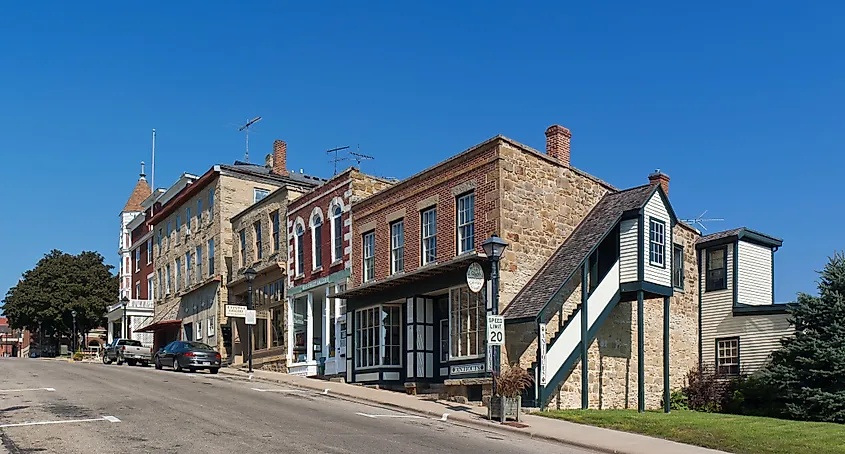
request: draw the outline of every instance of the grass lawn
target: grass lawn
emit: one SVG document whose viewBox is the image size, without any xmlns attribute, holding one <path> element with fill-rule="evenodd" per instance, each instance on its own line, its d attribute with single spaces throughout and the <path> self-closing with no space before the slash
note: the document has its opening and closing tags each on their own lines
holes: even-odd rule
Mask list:
<svg viewBox="0 0 845 454">
<path fill-rule="evenodd" d="M 535 413 L 542 416 L 667 439 L 689 444 L 741 454 L 781 454 L 808 453 L 812 454 L 845 453 L 845 424 L 802 422 L 767 418 L 673 410 L 669 415 L 659 412 L 648 412 L 642 414 L 629 410 L 562 410 Z"/>
</svg>

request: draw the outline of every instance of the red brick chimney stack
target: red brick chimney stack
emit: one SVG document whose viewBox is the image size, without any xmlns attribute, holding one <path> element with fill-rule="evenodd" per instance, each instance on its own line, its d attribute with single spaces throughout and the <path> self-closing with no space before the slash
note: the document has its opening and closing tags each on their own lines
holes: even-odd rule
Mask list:
<svg viewBox="0 0 845 454">
<path fill-rule="evenodd" d="M 657 168 L 654 173 L 650 174 L 648 177 L 650 184 L 655 185 L 659 184 L 662 188 L 667 197 L 669 193 L 669 185 L 670 177 L 662 172 Z"/>
<path fill-rule="evenodd" d="M 570 146 L 571 134 L 570 130 L 559 125 L 552 125 L 545 131 L 546 139 L 546 151 L 547 155 L 556 159 L 562 164 L 568 167 L 570 166 Z"/>
<path fill-rule="evenodd" d="M 288 173 L 286 167 L 286 142 L 279 140 L 275 140 L 273 146 L 273 164 L 272 169 L 274 174 L 281 175 L 287 175 Z"/>
</svg>

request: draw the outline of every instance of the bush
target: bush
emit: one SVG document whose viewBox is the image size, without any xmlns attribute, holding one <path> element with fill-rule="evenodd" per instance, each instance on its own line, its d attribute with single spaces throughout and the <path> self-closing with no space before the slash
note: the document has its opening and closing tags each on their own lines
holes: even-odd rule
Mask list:
<svg viewBox="0 0 845 454">
<path fill-rule="evenodd" d="M 708 412 L 721 412 L 727 405 L 733 393 L 733 381 L 730 377 L 718 374 L 708 366 L 701 366 L 689 371 L 685 380 L 686 385 L 682 390 L 683 394 L 687 397 L 687 404 L 689 409 L 697 411 Z"/>
<path fill-rule="evenodd" d="M 777 390 L 766 376 L 754 375 L 735 379 L 731 385 L 731 393 L 723 411 L 728 413 L 752 416 L 781 417 L 786 417 L 783 406 L 779 401 Z"/>
<path fill-rule="evenodd" d="M 688 399 L 687 395 L 685 394 L 683 390 L 673 390 L 670 395 L 670 410 L 689 410 Z M 665 407 L 665 400 L 661 398 L 661 407 Z"/>
<path fill-rule="evenodd" d="M 519 396 L 529 387 L 533 384 L 533 379 L 525 369 L 521 368 L 517 363 L 509 367 L 504 371 L 499 374 L 496 378 L 497 394 L 504 397 L 514 398 Z"/>
</svg>

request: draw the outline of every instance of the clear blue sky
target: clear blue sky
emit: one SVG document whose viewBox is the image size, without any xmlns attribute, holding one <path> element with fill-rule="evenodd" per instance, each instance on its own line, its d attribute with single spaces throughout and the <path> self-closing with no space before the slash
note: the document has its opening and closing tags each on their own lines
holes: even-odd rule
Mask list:
<svg viewBox="0 0 845 454">
<path fill-rule="evenodd" d="M 557 122 L 573 130 L 572 164 L 622 188 L 642 184 L 656 167 L 671 175 L 671 199 L 680 217 L 693 217 L 705 211 L 726 221 L 711 224 L 711 231 L 745 225 L 786 240 L 776 257 L 777 300 L 791 300 L 798 291 L 815 292 L 816 273 L 834 250 L 842 248 L 845 117 L 845 61 L 842 57 L 844 4 L 780 2 L 648 2 L 647 7 L 624 2 L 487 2 L 449 7 L 345 2 L 283 7 L 269 2 L 228 3 L 195 1 L 126 6 L 116 2 L 4 2 L 0 7 L 0 248 L 0 290 L 2 294 L 49 249 L 96 250 L 117 263 L 119 214 L 137 179 L 140 161 L 150 161 L 150 129 L 158 129 L 157 186 L 171 185 L 182 171 L 200 174 L 213 165 L 243 158 L 243 136 L 235 124 L 257 115 L 265 117 L 251 137 L 253 157 L 261 159 L 277 137 L 288 141 L 289 168 L 323 176 L 332 174 L 324 149 L 360 143 L 362 152 L 378 158 L 364 165 L 365 171 L 401 179 L 499 133 L 543 150 L 545 127 Z"/>
</svg>

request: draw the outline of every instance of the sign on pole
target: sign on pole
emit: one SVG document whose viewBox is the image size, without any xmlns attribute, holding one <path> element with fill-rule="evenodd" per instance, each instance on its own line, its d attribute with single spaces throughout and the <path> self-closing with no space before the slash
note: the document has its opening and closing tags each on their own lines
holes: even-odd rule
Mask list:
<svg viewBox="0 0 845 454">
<path fill-rule="evenodd" d="M 504 317 L 499 315 L 487 315 L 487 339 L 488 345 L 496 345 L 500 346 L 504 345 L 505 337 L 505 328 Z"/>
<path fill-rule="evenodd" d="M 469 265 L 466 274 L 466 278 L 467 284 L 470 290 L 474 293 L 478 293 L 484 286 L 485 280 L 483 268 L 481 266 L 478 262 L 474 262 Z"/>
<path fill-rule="evenodd" d="M 544 386 L 547 384 L 546 370 L 546 358 L 547 348 L 545 338 L 546 340 L 546 325 L 543 323 L 539 323 L 539 333 L 538 340 L 540 348 L 540 384 Z"/>
<path fill-rule="evenodd" d="M 245 317 L 245 313 L 247 307 L 242 305 L 231 305 L 227 304 L 225 307 L 225 317 L 238 317 L 242 318 Z"/>
<path fill-rule="evenodd" d="M 257 316 L 256 318 L 257 313 L 256 310 L 245 310 L 245 324 L 250 325 L 255 325 Z"/>
</svg>

